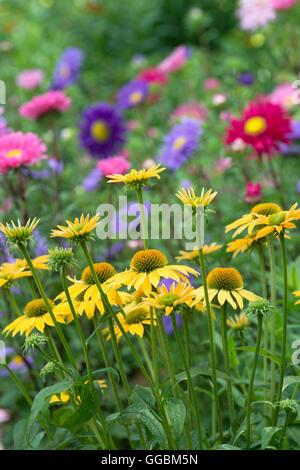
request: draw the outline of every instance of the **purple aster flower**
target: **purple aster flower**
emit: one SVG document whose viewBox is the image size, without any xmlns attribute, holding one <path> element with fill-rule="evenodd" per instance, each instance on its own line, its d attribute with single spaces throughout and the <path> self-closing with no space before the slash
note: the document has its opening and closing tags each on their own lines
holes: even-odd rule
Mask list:
<svg viewBox="0 0 300 470">
<path fill-rule="evenodd" d="M 61 90 L 74 83 L 78 80 L 80 71 L 84 57 L 84 53 L 81 49 L 74 47 L 68 47 L 63 53 L 56 65 L 54 73 L 53 80 L 51 87 L 52 90 Z"/>
<path fill-rule="evenodd" d="M 64 166 L 63 161 L 59 160 L 55 158 L 52 158 L 47 161 L 48 165 L 54 174 L 60 174 L 63 172 Z"/>
<path fill-rule="evenodd" d="M 254 82 L 254 78 L 253 74 L 249 73 L 244 73 L 239 76 L 238 80 L 240 83 L 241 84 L 247 86 L 251 86 Z"/>
<path fill-rule="evenodd" d="M 34 232 L 34 238 L 36 243 L 35 248 L 35 257 L 38 257 L 43 255 L 48 252 L 48 243 L 47 238 L 42 236 L 38 230 L 36 229 Z"/>
<path fill-rule="evenodd" d="M 167 335 L 173 335 L 174 333 L 171 317 L 169 316 L 164 316 L 163 319 L 164 327 Z M 178 328 L 180 329 L 182 325 L 182 316 L 179 314 L 175 314 L 175 317 Z"/>
<path fill-rule="evenodd" d="M 116 214 L 116 218 L 111 219 L 111 233 L 117 233 L 121 235 L 127 234 L 127 233 L 130 228 L 134 230 L 135 229 L 137 230 L 140 225 L 140 214 L 139 203 L 136 201 L 129 203 Z M 151 202 L 145 202 L 143 203 L 146 222 L 147 222 L 151 209 Z"/>
<path fill-rule="evenodd" d="M 121 116 L 116 108 L 115 108 L 108 103 L 103 102 L 94 105 L 86 109 L 83 113 L 83 120 L 80 124 L 80 132 L 79 137 L 82 147 L 88 150 L 93 157 L 98 159 L 107 158 L 112 155 L 117 154 L 126 141 L 126 128 Z"/>
<path fill-rule="evenodd" d="M 116 242 L 118 243 L 114 243 L 110 248 L 105 249 L 104 254 L 105 255 L 98 255 L 97 257 L 97 261 L 102 262 L 106 260 L 114 260 L 117 254 L 118 254 L 123 251 L 125 245 L 124 242 Z"/>
<path fill-rule="evenodd" d="M 145 100 L 148 94 L 148 84 L 143 80 L 134 80 L 129 83 L 120 89 L 117 98 L 117 108 L 122 110 L 137 106 Z"/>
<path fill-rule="evenodd" d="M 297 143 L 285 144 L 282 143 L 278 146 L 280 146 L 280 152 L 284 155 L 292 155 L 290 156 L 299 155 L 300 153 L 300 147 Z M 300 140 L 300 120 L 296 120 L 298 121 L 292 121 L 291 125 L 292 129 L 291 133 L 287 136 L 290 140 L 296 141 Z"/>
<path fill-rule="evenodd" d="M 1 231 L 0 234 L 0 262 L 3 263 L 5 262 L 12 263 L 15 261 L 15 258 L 10 254 L 8 246 L 6 244 L 6 240 L 5 236 Z"/>
<path fill-rule="evenodd" d="M 8 347 L 5 349 L 6 359 L 11 370 L 16 371 L 20 374 L 23 374 L 27 372 L 28 368 L 27 364 L 31 366 L 33 364 L 33 360 L 31 356 L 26 355 L 24 358 L 18 354 L 14 348 Z M 9 375 L 8 371 L 4 369 L 0 372 L 0 376 L 5 376 Z"/>
<path fill-rule="evenodd" d="M 88 192 L 95 190 L 99 187 L 99 183 L 101 180 L 103 175 L 102 174 L 101 170 L 98 168 L 94 168 L 83 181 L 82 184 L 84 189 Z"/>
<path fill-rule="evenodd" d="M 164 138 L 164 144 L 158 157 L 158 161 L 167 167 L 173 170 L 176 170 L 182 166 L 193 154 L 198 147 L 199 137 L 203 132 L 200 122 L 197 120 L 189 118 L 185 118 L 181 123 L 175 125 L 169 133 Z"/>
</svg>

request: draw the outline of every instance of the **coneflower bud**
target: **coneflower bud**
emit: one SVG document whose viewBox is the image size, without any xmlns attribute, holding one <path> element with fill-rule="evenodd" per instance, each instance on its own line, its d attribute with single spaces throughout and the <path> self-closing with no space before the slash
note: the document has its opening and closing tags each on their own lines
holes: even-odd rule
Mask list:
<svg viewBox="0 0 300 470">
<path fill-rule="evenodd" d="M 23 348 L 26 351 L 35 349 L 36 347 L 47 343 L 48 339 L 46 336 L 40 333 L 33 333 L 26 337 Z"/>
<path fill-rule="evenodd" d="M 59 271 L 60 268 L 65 266 L 67 267 L 71 267 L 75 264 L 72 248 L 61 248 L 57 247 L 49 250 L 49 259 L 48 264 L 50 268 L 51 269 L 55 271 Z"/>
</svg>

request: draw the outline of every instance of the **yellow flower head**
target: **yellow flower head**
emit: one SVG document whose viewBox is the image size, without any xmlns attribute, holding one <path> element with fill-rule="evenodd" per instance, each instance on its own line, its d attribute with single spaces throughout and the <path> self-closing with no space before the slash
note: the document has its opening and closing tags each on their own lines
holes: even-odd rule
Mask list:
<svg viewBox="0 0 300 470">
<path fill-rule="evenodd" d="M 144 325 L 148 325 L 151 324 L 151 319 L 150 308 L 146 305 L 141 304 L 133 306 L 131 309 L 127 309 L 124 316 L 122 313 L 118 314 L 118 318 L 122 326 L 126 333 L 128 332 L 132 335 L 137 335 L 143 338 L 144 332 Z M 118 325 L 115 325 L 114 329 L 118 342 L 121 337 L 123 333 L 122 332 Z M 154 313 L 153 318 L 154 323 L 156 326 L 156 317 Z M 103 331 L 104 334 L 108 333 L 108 328 Z M 111 337 L 110 333 L 106 339 L 109 340 Z"/>
<path fill-rule="evenodd" d="M 132 288 L 137 290 L 141 288 L 145 294 L 145 296 L 148 296 L 152 289 L 157 287 L 161 278 L 170 278 L 177 282 L 184 281 L 189 283 L 187 275 L 191 274 L 198 275 L 198 272 L 192 268 L 180 265 L 168 265 L 168 261 L 165 255 L 161 251 L 154 249 L 147 249 L 136 253 L 131 260 L 130 267 L 129 269 L 112 277 L 108 282 L 113 288 L 121 284 L 127 286 L 128 290 Z"/>
<path fill-rule="evenodd" d="M 240 238 L 236 239 L 233 241 L 228 243 L 228 247 L 226 251 L 230 253 L 230 252 L 234 252 L 233 254 L 233 258 L 235 258 L 239 253 L 243 253 L 248 250 L 251 251 L 255 248 L 257 248 L 263 246 L 266 242 L 264 238 L 257 239 L 257 231 L 250 234 L 247 234 L 244 238 Z"/>
<path fill-rule="evenodd" d="M 169 289 L 163 284 L 160 288 L 157 289 L 157 292 L 151 292 L 151 297 L 143 299 L 143 303 L 150 306 L 160 310 L 164 310 L 166 315 L 169 315 L 178 305 L 190 302 L 194 299 L 195 295 L 195 291 L 193 287 L 182 282 L 177 285 L 174 282 Z"/>
<path fill-rule="evenodd" d="M 235 315 L 233 319 L 233 317 L 229 317 L 227 320 L 227 325 L 234 330 L 237 330 L 242 329 L 246 326 L 248 325 L 248 317 L 245 313 L 241 312 L 239 315 Z"/>
<path fill-rule="evenodd" d="M 146 169 L 138 170 L 133 169 L 128 173 L 124 175 L 116 174 L 106 176 L 111 179 L 107 183 L 124 183 L 131 189 L 139 189 L 143 187 L 148 185 L 149 179 L 154 178 L 160 179 L 160 173 L 165 170 L 165 168 L 161 168 L 159 164 L 154 166 L 147 170 Z"/>
<path fill-rule="evenodd" d="M 7 225 L 0 224 L 0 229 L 5 235 L 9 242 L 13 244 L 26 243 L 31 237 L 33 230 L 35 229 L 39 222 L 35 217 L 32 221 L 29 219 L 24 226 L 21 223 L 19 219 L 17 225 L 11 220 L 11 224 L 5 224 Z"/>
<path fill-rule="evenodd" d="M 86 267 L 83 271 L 80 280 L 72 279 L 73 283 L 69 288 L 69 293 L 74 307 L 77 314 L 81 316 L 84 312 L 90 320 L 94 316 L 96 306 L 102 315 L 104 312 L 104 308 L 99 290 L 94 282 L 90 267 Z M 122 305 L 123 301 L 115 289 L 108 289 L 107 282 L 116 272 L 115 268 L 109 263 L 104 262 L 102 263 L 96 263 L 93 265 L 99 281 L 105 293 L 107 294 L 109 302 L 113 305 Z M 59 300 L 62 302 L 56 306 L 54 310 L 57 313 L 61 315 L 65 315 L 67 323 L 73 320 L 73 317 L 64 291 L 62 293 L 57 296 L 55 300 Z"/>
<path fill-rule="evenodd" d="M 300 209 L 296 209 L 298 204 L 296 202 L 288 211 L 284 211 L 266 216 L 261 214 L 256 214 L 255 226 L 260 227 L 256 235 L 257 239 L 265 237 L 271 233 L 276 236 L 280 234 L 283 229 L 296 228 L 295 224 L 291 222 L 300 219 Z"/>
<path fill-rule="evenodd" d="M 45 325 L 54 326 L 54 324 L 49 313 L 46 305 L 43 299 L 36 299 L 29 302 L 25 307 L 24 311 L 24 315 L 20 316 L 10 324 L 4 329 L 3 333 L 7 334 L 11 333 L 14 337 L 17 333 L 29 335 L 34 328 L 38 329 L 42 334 L 44 331 Z M 55 317 L 58 322 L 64 323 L 62 316 L 54 313 Z M 48 299 L 49 304 L 53 309 L 54 305 L 52 300 Z"/>
<path fill-rule="evenodd" d="M 177 261 L 186 260 L 194 260 L 199 258 L 199 248 L 195 247 L 193 251 L 189 252 L 185 251 L 179 251 L 180 255 L 180 256 L 175 257 Z M 207 255 L 222 248 L 222 245 L 219 245 L 214 242 L 209 245 L 203 245 L 203 255 Z"/>
<path fill-rule="evenodd" d="M 241 310 L 243 307 L 243 298 L 245 298 L 249 301 L 259 299 L 259 297 L 253 293 L 243 288 L 243 279 L 239 272 L 233 268 L 226 268 L 216 267 L 207 275 L 207 283 L 210 303 L 216 296 L 220 305 L 224 305 L 226 301 L 235 309 L 239 306 Z M 203 285 L 200 288 L 196 289 L 196 293 L 195 304 L 205 297 Z"/>
<path fill-rule="evenodd" d="M 11 288 L 14 281 L 22 277 L 27 277 L 32 275 L 30 271 L 26 271 L 24 266 L 21 266 L 16 263 L 3 263 L 3 264 L 0 268 L 0 287 L 1 287 L 5 286 L 5 288 L 10 289 Z"/>
<path fill-rule="evenodd" d="M 182 188 L 181 192 L 179 192 L 175 195 L 186 205 L 190 205 L 194 208 L 198 207 L 199 206 L 206 206 L 216 197 L 217 193 L 218 192 L 212 192 L 211 188 L 207 193 L 203 187 L 200 196 L 196 196 L 193 188 L 192 186 L 191 188 L 187 189 Z"/>
<path fill-rule="evenodd" d="M 74 221 L 75 222 L 67 221 L 67 226 L 58 226 L 58 230 L 56 229 L 51 231 L 51 237 L 60 237 L 64 238 L 71 239 L 76 243 L 81 243 L 79 242 L 85 241 L 90 237 L 90 233 L 99 223 L 99 215 L 94 216 L 93 218 L 89 219 L 89 215 L 85 216 L 82 214 L 79 220 L 77 217 Z"/>
<path fill-rule="evenodd" d="M 293 296 L 294 294 L 296 298 L 299 298 L 300 296 L 300 291 L 296 291 L 292 292 Z M 295 305 L 300 304 L 300 299 L 298 299 L 295 303 Z"/>
<path fill-rule="evenodd" d="M 257 216 L 257 214 L 267 216 L 271 215 L 276 214 L 282 211 L 281 207 L 274 203 L 260 203 L 252 208 L 250 213 L 243 215 L 241 218 L 226 226 L 225 233 L 226 233 L 232 230 L 235 230 L 233 237 L 234 238 L 248 228 L 248 233 L 251 233 L 253 230 Z"/>
</svg>

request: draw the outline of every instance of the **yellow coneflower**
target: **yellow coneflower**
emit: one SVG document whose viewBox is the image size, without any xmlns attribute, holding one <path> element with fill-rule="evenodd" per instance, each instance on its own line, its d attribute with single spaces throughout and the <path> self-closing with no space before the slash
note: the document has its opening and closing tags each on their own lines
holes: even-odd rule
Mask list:
<svg viewBox="0 0 300 470">
<path fill-rule="evenodd" d="M 214 269 L 207 275 L 207 282 L 209 298 L 210 303 L 216 296 L 220 305 L 224 305 L 226 301 L 235 309 L 239 306 L 242 310 L 243 306 L 243 297 L 249 301 L 259 299 L 259 296 L 243 288 L 243 279 L 239 272 L 233 268 L 223 268 L 219 267 Z M 205 297 L 204 288 L 202 285 L 200 288 L 196 289 L 196 297 L 194 303 L 195 304 Z"/>
<path fill-rule="evenodd" d="M 291 293 L 294 295 L 296 296 L 294 297 L 300 297 L 300 291 L 298 290 Z M 300 299 L 296 301 L 295 304 L 295 305 L 300 304 Z"/>
<path fill-rule="evenodd" d="M 43 299 L 36 299 L 29 302 L 25 307 L 24 311 L 24 315 L 19 317 L 11 323 L 4 329 L 3 333 L 7 334 L 11 333 L 14 337 L 17 333 L 29 335 L 34 328 L 38 329 L 42 334 L 46 325 L 54 326 L 54 324 L 49 313 L 48 312 L 47 307 Z M 54 313 L 56 320 L 61 323 L 64 323 L 62 316 Z M 53 308 L 54 306 L 54 302 L 48 298 L 48 301 Z"/>
<path fill-rule="evenodd" d="M 171 285 L 169 289 L 163 284 L 160 288 L 157 289 L 157 292 L 151 292 L 151 297 L 143 299 L 143 303 L 152 307 L 159 310 L 164 310 L 166 315 L 169 315 L 178 305 L 192 302 L 195 296 L 195 291 L 193 287 L 182 282 L 178 284 L 174 283 Z"/>
<path fill-rule="evenodd" d="M 95 283 L 89 266 L 83 270 L 80 280 L 73 279 L 73 284 L 68 288 L 71 299 L 75 310 L 78 315 L 82 315 L 84 311 L 90 320 L 94 315 L 96 306 L 102 315 L 104 312 L 104 308 L 100 293 Z M 99 281 L 105 293 L 107 294 L 109 302 L 113 305 L 122 305 L 122 298 L 115 289 L 109 289 L 107 282 L 110 278 L 116 274 L 116 270 L 111 264 L 103 262 L 104 263 L 96 263 L 93 265 Z M 64 291 L 54 299 L 62 302 L 54 308 L 54 312 L 62 315 L 66 315 L 68 324 L 73 318 L 66 296 Z"/>
<path fill-rule="evenodd" d="M 237 330 L 242 329 L 246 326 L 248 325 L 248 321 L 249 321 L 248 317 L 245 313 L 241 312 L 239 315 L 235 315 L 233 319 L 233 317 L 229 317 L 227 320 L 227 325 L 234 330 Z"/>
<path fill-rule="evenodd" d="M 298 203 L 296 203 L 287 211 L 282 211 L 278 213 L 267 216 L 259 214 L 256 214 L 255 226 L 259 226 L 259 229 L 256 235 L 257 239 L 264 237 L 272 233 L 276 236 L 280 234 L 283 229 L 296 228 L 295 224 L 291 222 L 300 219 L 300 209 L 296 209 Z"/>
<path fill-rule="evenodd" d="M 50 400 L 50 403 L 60 404 L 67 403 L 70 401 L 70 394 L 66 391 L 53 395 L 52 396 Z M 98 384 L 100 389 L 102 393 L 104 393 L 104 389 L 108 388 L 106 382 L 103 378 L 103 380 L 94 380 L 93 382 Z M 76 396 L 76 400 L 79 404 L 81 401 L 81 399 L 79 395 Z M 85 381 L 84 384 L 88 384 L 88 381 Z"/>
<path fill-rule="evenodd" d="M 32 275 L 30 271 L 25 271 L 23 267 L 18 267 L 15 263 L 11 264 L 9 263 L 5 263 L 1 266 L 0 271 L 0 287 L 6 286 L 7 287 L 11 287 L 12 283 L 16 280 L 23 277 L 27 277 Z"/>
<path fill-rule="evenodd" d="M 128 332 L 132 335 L 137 335 L 143 338 L 144 332 L 144 325 L 151 325 L 151 318 L 150 307 L 146 305 L 142 304 L 138 304 L 129 309 L 130 308 L 124 309 L 127 311 L 124 311 L 125 316 L 121 313 L 117 314 L 118 319 L 126 333 Z M 114 329 L 118 342 L 123 334 L 121 330 L 118 325 L 114 325 Z M 156 324 L 156 316 L 154 312 L 153 317 L 154 326 Z M 102 333 L 107 334 L 110 330 L 106 329 Z M 106 339 L 109 340 L 111 337 L 110 333 Z"/>
<path fill-rule="evenodd" d="M 25 242 L 30 239 L 33 231 L 35 229 L 39 222 L 35 217 L 32 221 L 29 219 L 24 226 L 21 223 L 19 219 L 17 225 L 11 220 L 11 224 L 7 224 L 5 225 L 1 223 L 0 225 L 0 229 L 5 235 L 10 242 L 17 244 L 21 242 Z"/>
<path fill-rule="evenodd" d="M 240 218 L 230 224 L 226 226 L 225 232 L 227 233 L 228 231 L 235 230 L 233 237 L 234 238 L 248 228 L 248 233 L 252 232 L 258 215 L 262 215 L 267 216 L 279 213 L 283 210 L 281 208 L 278 204 L 272 203 L 262 203 L 253 207 L 250 213 L 244 215 Z"/>
<path fill-rule="evenodd" d="M 36 269 L 47 270 L 49 269 L 48 264 L 49 256 L 50 255 L 47 254 L 40 256 L 31 260 L 33 265 Z M 18 269 L 24 269 L 22 270 L 28 269 L 29 271 L 29 267 L 26 260 L 24 259 L 16 259 L 15 263 L 3 263 L 3 267 L 15 266 L 17 270 Z"/>
<path fill-rule="evenodd" d="M 256 232 L 249 234 L 248 234 L 243 238 L 239 238 L 232 241 L 228 243 L 228 247 L 226 251 L 230 253 L 230 252 L 234 252 L 233 254 L 233 258 L 235 258 L 239 253 L 243 253 L 248 250 L 251 250 L 258 247 L 263 246 L 266 242 L 263 238 L 258 239 L 257 236 L 257 230 Z"/>
<path fill-rule="evenodd" d="M 140 188 L 148 184 L 149 179 L 154 178 L 160 179 L 160 173 L 166 169 L 161 167 L 160 168 L 160 164 L 154 166 L 147 170 L 146 169 L 138 170 L 133 169 L 128 173 L 124 175 L 116 174 L 106 176 L 111 179 L 107 183 L 124 183 L 133 189 Z"/>
<path fill-rule="evenodd" d="M 202 188 L 201 195 L 196 197 L 193 187 L 192 187 L 188 189 L 182 188 L 181 192 L 179 192 L 175 195 L 185 204 L 190 205 L 195 208 L 201 205 L 206 206 L 216 197 L 217 193 L 218 192 L 212 192 L 212 188 L 206 192 L 204 188 Z"/>
<path fill-rule="evenodd" d="M 77 243 L 86 240 L 90 233 L 99 223 L 99 215 L 94 216 L 93 218 L 89 219 L 89 215 L 85 216 L 82 214 L 79 220 L 77 217 L 73 222 L 66 220 L 67 226 L 58 226 L 58 229 L 52 230 L 51 237 L 60 237 L 69 239 L 73 239 Z"/>
<path fill-rule="evenodd" d="M 198 272 L 194 269 L 186 266 L 178 265 L 168 265 L 168 261 L 165 255 L 157 249 L 147 249 L 136 253 L 131 260 L 130 267 L 129 269 L 112 277 L 109 283 L 113 288 L 120 284 L 128 286 L 127 287 L 129 291 L 132 287 L 137 290 L 141 288 L 147 297 L 152 290 L 152 286 L 156 288 L 159 283 L 161 278 L 170 278 L 177 282 L 184 281 L 188 283 L 188 275 L 191 274 L 198 276 Z"/>
<path fill-rule="evenodd" d="M 198 247 L 194 247 L 193 251 L 189 252 L 185 251 L 179 251 L 180 256 L 177 256 L 176 259 L 177 261 L 186 260 L 191 260 L 198 259 L 199 257 L 199 249 Z M 214 242 L 209 245 L 203 245 L 203 255 L 207 255 L 222 248 L 222 245 L 218 245 L 218 244 Z"/>
</svg>

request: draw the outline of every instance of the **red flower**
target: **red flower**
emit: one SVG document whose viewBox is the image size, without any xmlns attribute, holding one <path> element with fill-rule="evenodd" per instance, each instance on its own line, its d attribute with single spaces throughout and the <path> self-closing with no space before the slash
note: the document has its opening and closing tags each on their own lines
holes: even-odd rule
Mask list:
<svg viewBox="0 0 300 470">
<path fill-rule="evenodd" d="M 155 67 L 146 69 L 139 74 L 139 79 L 146 81 L 149 84 L 166 84 L 168 81 L 167 75 L 156 68 Z"/>
<path fill-rule="evenodd" d="M 250 204 L 254 204 L 262 200 L 263 195 L 262 194 L 261 187 L 259 183 L 255 183 L 249 182 L 247 184 L 245 198 L 244 197 L 245 202 Z"/>
<path fill-rule="evenodd" d="M 258 101 L 251 103 L 247 109 L 243 111 L 241 120 L 233 119 L 232 118 L 230 128 L 227 130 L 226 143 L 230 144 L 239 138 L 254 149 L 260 158 L 264 152 L 270 157 L 277 150 L 279 150 L 279 143 L 289 143 L 288 134 L 291 133 L 291 120 L 284 109 L 280 105 L 272 103 L 261 97 Z"/>
</svg>

